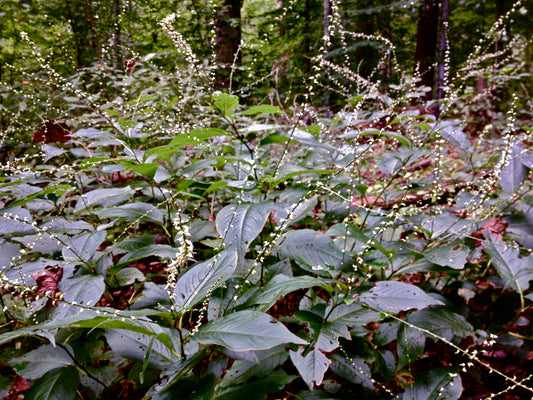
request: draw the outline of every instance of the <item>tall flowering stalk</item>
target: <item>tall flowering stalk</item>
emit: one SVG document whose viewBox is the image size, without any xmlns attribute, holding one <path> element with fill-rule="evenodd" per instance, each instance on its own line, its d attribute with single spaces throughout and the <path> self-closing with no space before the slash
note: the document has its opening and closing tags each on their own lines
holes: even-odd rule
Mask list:
<svg viewBox="0 0 533 400">
<path fill-rule="evenodd" d="M 181 219 L 178 215 L 172 222 L 176 232 L 176 242 L 178 245 L 178 249 L 175 257 L 168 266 L 167 271 L 167 283 L 165 288 L 169 295 L 172 304 L 170 309 L 175 312 L 175 295 L 174 291 L 180 270 L 191 260 L 193 260 L 193 245 L 190 239 L 191 235 L 188 226 L 182 223 Z"/>
</svg>

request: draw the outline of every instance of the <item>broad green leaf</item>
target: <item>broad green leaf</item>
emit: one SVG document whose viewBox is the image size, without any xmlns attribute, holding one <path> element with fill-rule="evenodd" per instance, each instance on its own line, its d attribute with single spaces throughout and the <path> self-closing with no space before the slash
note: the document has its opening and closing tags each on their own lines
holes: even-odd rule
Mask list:
<svg viewBox="0 0 533 400">
<path fill-rule="evenodd" d="M 432 370 L 428 373 L 424 373 L 417 377 L 416 382 L 408 387 L 403 396 L 403 400 L 458 400 L 461 396 L 463 389 L 461 378 L 455 369 Z"/>
<path fill-rule="evenodd" d="M 18 244 L 7 242 L 3 239 L 0 238 L 0 272 L 4 274 L 7 272 L 7 267 L 12 263 L 12 259 L 20 255 L 21 248 Z M 17 268 L 18 270 L 18 265 Z"/>
<path fill-rule="evenodd" d="M 291 139 L 285 136 L 274 134 L 272 134 L 262 139 L 259 145 L 260 146 L 268 145 L 274 143 L 286 143 L 291 141 Z"/>
<path fill-rule="evenodd" d="M 364 307 L 357 303 L 346 304 L 342 303 L 335 307 L 328 316 L 327 321 L 345 324 L 349 326 L 364 326 L 371 322 L 377 322 L 384 318 L 381 313 Z"/>
<path fill-rule="evenodd" d="M 284 363 L 289 358 L 288 353 L 283 345 L 273 348 L 265 350 L 246 352 L 250 354 L 250 360 L 246 360 L 236 359 L 231 367 L 224 376 L 220 384 L 221 387 L 224 387 L 242 384 L 252 378 L 260 378 L 261 380 L 271 375 L 276 368 Z M 233 352 L 226 351 L 226 354 L 233 358 L 240 356 L 243 352 Z"/>
<path fill-rule="evenodd" d="M 239 100 L 237 96 L 232 96 L 226 93 L 223 93 L 213 96 L 213 103 L 214 107 L 225 117 L 230 117 L 235 109 L 239 104 Z"/>
<path fill-rule="evenodd" d="M 285 220 L 289 223 L 293 224 L 307 216 L 311 215 L 313 211 L 318 203 L 318 196 L 314 196 L 308 199 L 300 200 L 301 191 L 297 196 L 297 200 L 290 201 L 276 202 L 273 209 L 274 211 L 273 215 L 275 220 L 279 223 L 283 220 Z M 284 190 L 284 194 L 290 195 L 288 190 Z"/>
<path fill-rule="evenodd" d="M 302 276 L 291 278 L 280 274 L 271 279 L 264 288 L 258 289 L 250 299 L 249 298 L 245 305 L 253 305 L 257 304 L 261 305 L 260 309 L 264 311 L 268 310 L 274 303 L 282 297 L 290 293 L 300 289 L 309 288 L 315 286 L 326 288 L 333 281 L 309 276 Z"/>
<path fill-rule="evenodd" d="M 320 273 L 326 273 L 334 275 L 334 271 L 338 271 L 342 265 L 351 261 L 351 257 L 345 256 L 334 244 L 331 238 L 320 233 L 309 229 L 303 229 L 290 232 L 282 236 L 276 247 L 276 251 L 280 256 L 290 258 L 299 263 L 299 265 L 311 272 Z"/>
<path fill-rule="evenodd" d="M 176 380 L 165 386 L 163 388 L 154 390 L 156 393 L 152 396 L 144 397 L 153 400 L 197 400 L 214 399 L 215 381 L 215 377 L 213 374 L 207 373 L 202 376 L 186 376 Z"/>
<path fill-rule="evenodd" d="M 41 377 L 52 370 L 68 366 L 74 365 L 74 361 L 63 348 L 51 345 L 44 345 L 28 353 L 21 357 L 15 358 L 10 361 L 16 368 L 17 374 L 26 379 L 36 379 Z"/>
<path fill-rule="evenodd" d="M 119 162 L 129 170 L 140 175 L 148 178 L 152 180 L 160 164 L 156 163 L 133 164 L 124 160 L 122 160 Z"/>
<path fill-rule="evenodd" d="M 155 330 L 145 322 L 139 322 L 140 319 L 148 315 L 157 315 L 161 313 L 155 310 L 119 311 L 109 308 L 87 309 L 80 308 L 79 313 L 69 315 L 62 319 L 51 319 L 38 325 L 25 327 L 9 332 L 0 335 L 0 345 L 15 339 L 27 336 L 38 336 L 43 337 L 52 341 L 54 335 L 50 340 L 50 333 L 54 334 L 57 329 L 72 327 L 78 327 L 93 328 L 101 326 L 103 327 L 127 329 L 137 332 L 151 334 Z M 164 341 L 164 336 L 159 339 Z M 103 314 L 107 316 L 100 316 Z"/>
<path fill-rule="evenodd" d="M 79 374 L 75 366 L 71 366 L 50 371 L 34 383 L 28 391 L 24 393 L 24 400 L 70 400 L 76 398 L 78 386 L 80 381 Z"/>
<path fill-rule="evenodd" d="M 32 226 L 33 219 L 29 211 L 23 208 L 17 207 L 3 208 L 0 215 L 0 234 L 6 234 L 10 235 L 16 233 L 24 233 L 26 234 L 35 232 L 35 227 Z"/>
<path fill-rule="evenodd" d="M 464 268 L 465 265 L 470 252 L 467 246 L 459 242 L 452 242 L 447 244 L 442 244 L 437 247 L 430 249 L 428 249 L 423 252 L 423 256 L 432 263 L 442 266 L 447 266 L 451 268 L 459 270 Z"/>
<path fill-rule="evenodd" d="M 519 143 L 515 143 L 511 148 L 510 155 L 510 159 L 507 165 L 503 168 L 500 180 L 500 185 L 507 193 L 512 194 L 516 192 L 528 176 L 528 170 L 523 162 L 523 155 L 524 151 Z"/>
<path fill-rule="evenodd" d="M 519 249 L 511 247 L 507 247 L 503 241 L 496 239 L 491 233 L 485 233 L 486 239 L 483 244 L 486 252 L 490 255 L 492 264 L 496 269 L 501 277 L 505 281 L 506 287 L 516 290 L 522 298 L 524 292 L 528 289 L 530 280 L 533 280 L 533 255 L 521 258 Z"/>
<path fill-rule="evenodd" d="M 237 265 L 237 259 L 235 251 L 231 250 L 225 250 L 215 256 L 215 257 L 204 262 L 195 264 L 184 274 L 179 279 L 174 290 L 174 298 L 175 304 L 179 306 L 180 310 L 184 311 L 188 310 L 195 305 L 205 300 L 206 296 L 216 288 L 224 284 L 231 276 L 235 270 Z"/>
<path fill-rule="evenodd" d="M 219 234 L 224 240 L 226 248 L 234 247 L 236 251 L 239 263 L 243 263 L 245 254 L 251 243 L 259 234 L 262 230 L 267 219 L 271 211 L 272 206 L 268 203 L 259 203 L 257 204 L 251 204 L 229 205 L 223 208 L 216 216 L 216 228 Z"/>
<path fill-rule="evenodd" d="M 172 342 L 170 338 L 160 330 L 158 325 L 143 317 L 138 318 L 111 316 L 108 315 L 104 316 L 97 316 L 93 318 L 84 319 L 68 323 L 68 328 L 115 329 L 128 330 L 133 332 L 140 333 L 151 336 L 157 336 L 157 339 L 170 348 L 172 347 Z"/>
<path fill-rule="evenodd" d="M 346 100 L 347 103 L 352 105 L 354 106 L 356 105 L 364 99 L 364 97 L 360 95 L 357 95 L 353 97 Z"/>
<path fill-rule="evenodd" d="M 332 352 L 340 346 L 339 338 L 344 338 L 351 341 L 351 336 L 349 331 L 347 325 L 337 322 L 321 322 L 320 324 L 319 333 L 315 343 L 315 349 L 319 349 L 327 353 Z M 317 329 L 313 327 L 315 334 Z"/>
<path fill-rule="evenodd" d="M 63 293 L 63 298 L 65 302 L 60 303 L 56 308 L 52 318 L 58 319 L 62 319 L 70 315 L 80 313 L 82 308 L 86 306 L 92 306 L 99 301 L 105 290 L 104 277 L 100 275 L 85 274 L 69 277 L 63 277 L 57 288 Z"/>
<path fill-rule="evenodd" d="M 329 228 L 325 235 L 336 236 L 350 236 L 354 238 L 363 243 L 368 244 L 372 242 L 371 247 L 375 248 L 384 254 L 387 258 L 391 258 L 395 253 L 394 249 L 389 250 L 384 247 L 379 243 L 369 237 L 353 224 L 339 223 Z"/>
<path fill-rule="evenodd" d="M 303 379 L 311 390 L 313 389 L 314 385 L 319 386 L 321 385 L 325 374 L 328 369 L 331 362 L 320 350 L 314 349 L 309 352 L 304 358 L 299 352 L 290 351 L 290 356 L 291 360 L 297 369 Z"/>
<path fill-rule="evenodd" d="M 348 359 L 338 353 L 330 355 L 331 362 L 330 369 L 339 376 L 347 380 L 356 384 L 360 384 L 369 389 L 374 389 L 374 382 L 372 378 L 372 373 L 369 366 L 363 359 L 357 358 L 352 358 Z"/>
<path fill-rule="evenodd" d="M 163 223 L 163 213 L 158 208 L 151 204 L 142 202 L 133 203 L 109 208 L 104 208 L 96 211 L 95 214 L 101 217 L 108 218 L 123 218 L 132 222 L 138 220 L 147 220 L 161 224 Z"/>
<path fill-rule="evenodd" d="M 161 259 L 171 259 L 175 257 L 177 252 L 176 248 L 169 245 L 157 244 L 151 244 L 130 251 L 122 257 L 119 261 L 118 266 L 128 264 L 134 261 L 148 257 L 155 256 Z"/>
<path fill-rule="evenodd" d="M 136 282 L 144 282 L 145 278 L 144 274 L 138 269 L 134 267 L 126 267 L 117 272 L 113 277 L 113 282 L 116 282 L 118 286 L 123 286 L 130 285 Z"/>
<path fill-rule="evenodd" d="M 96 254 L 97 250 L 106 238 L 106 231 L 99 231 L 92 233 L 86 233 L 72 237 L 66 236 L 60 236 L 61 240 L 64 245 L 62 252 L 63 259 L 68 262 L 76 262 L 80 261 L 83 263 L 90 263 L 90 261 Z"/>
<path fill-rule="evenodd" d="M 275 370 L 258 380 L 251 380 L 248 382 L 238 385 L 227 387 L 220 391 L 219 390 L 214 398 L 216 400 L 266 400 L 268 395 L 269 394 L 281 391 L 285 386 L 296 378 L 295 376 L 289 376 L 284 370 Z"/>
<path fill-rule="evenodd" d="M 281 113 L 281 109 L 277 106 L 265 105 L 260 105 L 258 106 L 254 106 L 243 112 L 239 114 L 242 115 L 247 115 L 245 116 L 260 114 L 279 114 Z"/>
<path fill-rule="evenodd" d="M 128 186 L 122 188 L 118 188 L 96 189 L 82 195 L 78 201 L 74 209 L 74 213 L 78 213 L 88 208 L 97 206 L 108 207 L 124 202 L 131 198 L 136 192 Z"/>
<path fill-rule="evenodd" d="M 442 307 L 419 310 L 411 313 L 408 318 L 408 322 L 421 329 L 409 327 L 401 324 L 398 336 L 398 369 L 418 359 L 423 355 L 427 337 L 434 338 L 426 332 L 430 332 L 449 341 L 455 336 L 462 338 L 467 336 L 473 329 L 472 325 L 462 316 L 454 313 Z"/>
<path fill-rule="evenodd" d="M 129 330 L 119 329 L 108 329 L 105 333 L 105 337 L 107 342 L 113 351 L 118 355 L 125 358 L 135 360 L 143 360 L 152 341 L 152 335 L 147 335 L 142 333 Z M 177 351 L 179 355 L 179 347 L 170 348 L 158 340 L 152 343 L 149 363 L 159 368 L 167 367 L 178 361 L 179 357 L 176 353 Z M 160 332 L 167 336 L 169 335 L 164 329 L 154 324 L 154 328 L 157 328 Z"/>
<path fill-rule="evenodd" d="M 375 287 L 359 296 L 358 301 L 371 307 L 380 310 L 392 313 L 396 313 L 402 311 L 412 309 L 422 309 L 432 305 L 444 305 L 441 301 L 435 299 L 427 294 L 417 286 L 401 282 L 393 281 L 379 281 Z"/>
<path fill-rule="evenodd" d="M 439 120 L 434 126 L 434 130 L 438 131 L 441 136 L 451 144 L 456 147 L 464 151 L 471 153 L 473 152 L 473 148 L 469 141 L 469 139 L 461 127 L 461 123 L 456 121 L 443 120 Z"/>
<path fill-rule="evenodd" d="M 307 342 L 291 333 L 286 327 L 267 314 L 256 311 L 246 310 L 233 313 L 222 317 L 206 325 L 203 325 L 200 329 L 191 339 L 200 343 L 213 344 L 219 345 L 234 351 L 256 350 L 267 349 L 286 343 L 307 344 Z"/>
<path fill-rule="evenodd" d="M 50 234 L 41 232 L 41 233 L 34 235 L 28 235 L 20 237 L 13 237 L 12 240 L 24 244 L 28 248 L 30 248 L 32 252 L 36 253 L 45 254 L 52 256 L 57 252 L 61 252 L 63 245 L 56 240 L 58 239 L 51 237 Z M 0 266 L 7 265 L 2 263 L 3 251 L 0 251 Z M 3 250 L 2 242 L 0 239 L 0 246 Z"/>
<path fill-rule="evenodd" d="M 186 134 L 180 134 L 174 137 L 169 144 L 169 146 L 178 147 L 190 145 L 198 145 L 207 139 L 214 136 L 224 136 L 229 134 L 224 130 L 216 128 L 204 128 L 202 129 L 193 129 L 190 133 Z M 149 151 L 146 153 L 149 154 Z"/>
</svg>

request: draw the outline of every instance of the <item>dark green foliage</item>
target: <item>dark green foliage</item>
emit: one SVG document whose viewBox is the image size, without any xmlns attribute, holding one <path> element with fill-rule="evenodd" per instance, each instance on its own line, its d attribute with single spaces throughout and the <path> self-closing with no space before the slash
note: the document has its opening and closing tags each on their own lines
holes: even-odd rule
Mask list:
<svg viewBox="0 0 533 400">
<path fill-rule="evenodd" d="M 439 117 L 435 117 L 412 76 L 409 50 L 387 59 L 395 69 L 390 84 L 376 82 L 386 71 L 377 65 L 384 53 L 379 37 L 350 36 L 343 44 L 340 24 L 326 59 L 338 66 L 349 55 L 345 71 L 321 62 L 320 2 L 295 2 L 290 10 L 249 3 L 245 15 L 262 22 L 250 26 L 272 35 L 270 43 L 245 53 L 243 59 L 274 57 L 262 67 L 250 66 L 251 74 L 267 78 L 266 71 L 287 62 L 286 74 L 273 86 L 244 87 L 239 94 L 213 91 L 212 67 L 202 62 L 211 39 L 205 36 L 212 5 L 191 3 L 196 9 L 154 27 L 176 3 L 138 1 L 123 9 L 120 46 L 109 46 L 100 60 L 60 61 L 53 56 L 72 49 L 55 47 L 52 33 L 30 31 L 31 23 L 45 23 L 6 1 L 6 15 L 19 18 L 28 35 L 16 54 L 33 54 L 34 59 L 18 61 L 3 47 L 0 56 L 16 72 L 2 79 L 2 172 L 0 176 L 0 305 L 0 394 L 36 399 L 293 399 L 469 399 L 493 393 L 527 398 L 533 391 L 531 376 L 532 230 L 532 127 L 527 84 L 522 86 L 527 60 L 514 43 L 504 48 L 496 74 L 486 74 L 492 66 L 491 46 L 472 52 L 470 63 L 451 70 Z M 341 3 L 347 24 L 375 23 L 367 34 L 388 33 L 396 40 L 401 31 L 412 42 L 412 20 L 399 1 L 383 5 Z M 82 39 L 106 43 L 113 21 L 112 2 L 105 2 L 96 34 Z M 28 2 L 30 10 L 46 8 L 54 20 L 60 21 L 69 2 Z M 32 135 L 43 127 L 60 125 L 70 132 L 59 140 Z M 336 112 L 320 113 L 321 92 L 328 89 L 337 103 Z M 10 41 L 19 33 L 13 23 L 1 26 Z M 478 94 L 474 78 L 484 78 L 491 89 Z M 281 101 L 251 101 L 265 95 L 266 87 Z M 299 54 L 287 61 L 278 56 L 287 49 Z M 387 21 L 384 13 L 404 17 Z M 296 89 L 305 91 L 301 99 L 293 96 Z M 282 23 L 273 25 L 273 17 L 282 15 Z M 83 40 L 71 32 L 67 41 Z M 180 41 L 182 32 L 192 47 Z"/>
</svg>

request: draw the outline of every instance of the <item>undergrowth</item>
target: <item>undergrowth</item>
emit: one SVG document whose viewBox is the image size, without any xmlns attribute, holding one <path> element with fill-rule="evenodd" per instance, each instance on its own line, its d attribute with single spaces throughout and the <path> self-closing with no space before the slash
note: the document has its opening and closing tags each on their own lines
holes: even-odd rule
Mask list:
<svg viewBox="0 0 533 400">
<path fill-rule="evenodd" d="M 60 77 L 34 49 L 41 70 L 17 86 L 4 86 L 3 116 L 10 122 L 3 133 L 0 234 L 2 396 L 24 395 L 25 399 L 61 398 L 252 399 L 431 399 L 530 398 L 533 392 L 531 335 L 533 262 L 532 153 L 531 101 L 523 84 L 518 38 L 497 55 L 488 52 L 499 29 L 490 32 L 461 70 L 448 77 L 444 100 L 427 104 L 415 78 L 395 67 L 397 84 L 386 87 L 373 76 L 364 77 L 317 56 L 307 92 L 292 103 L 247 105 L 236 95 L 214 91 L 211 69 L 198 61 L 182 36 L 172 28 L 172 16 L 160 23 L 188 62 L 173 75 L 164 74 L 145 57 L 126 62 L 121 72 L 100 63 L 71 77 Z M 343 108 L 328 117 L 312 104 L 324 81 L 336 96 L 344 96 Z M 41 127 L 27 126 L 34 108 L 43 110 Z M 473 91 L 475 78 L 487 80 L 485 93 Z M 334 24 L 330 35 L 350 36 Z M 499 97 L 512 86 L 514 91 L 508 100 Z"/>
</svg>

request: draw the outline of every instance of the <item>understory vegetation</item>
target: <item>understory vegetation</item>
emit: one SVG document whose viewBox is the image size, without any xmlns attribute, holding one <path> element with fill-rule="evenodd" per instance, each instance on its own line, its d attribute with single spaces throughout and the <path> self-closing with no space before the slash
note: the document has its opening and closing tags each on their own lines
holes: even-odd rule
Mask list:
<svg viewBox="0 0 533 400">
<path fill-rule="evenodd" d="M 321 57 L 312 58 L 311 73 L 300 82 L 306 92 L 287 94 L 275 85 L 265 90 L 265 80 L 236 90 L 216 88 L 213 65 L 199 58 L 175 26 L 177 15 L 161 18 L 153 28 L 173 41 L 181 66 L 170 72 L 161 66 L 168 52 L 135 55 L 118 65 L 102 60 L 66 76 L 29 35 L 22 33 L 23 45 L 34 64 L 13 66 L 14 80 L 6 75 L 0 89 L 1 136 L 0 217 L 0 395 L 8 399 L 349 399 L 525 399 L 533 396 L 533 293 L 529 287 L 533 276 L 533 137 L 530 64 L 525 59 L 530 40 L 518 35 L 494 53 L 494 41 L 501 37 L 503 24 L 495 24 L 461 66 L 447 70 L 443 99 L 429 102 L 419 77 L 396 63 L 396 49 L 381 37 L 383 55 L 367 76 Z M 385 84 L 377 75 L 385 59 L 391 66 L 395 81 Z M 335 105 L 324 107 L 323 96 L 328 96 Z"/>
</svg>

